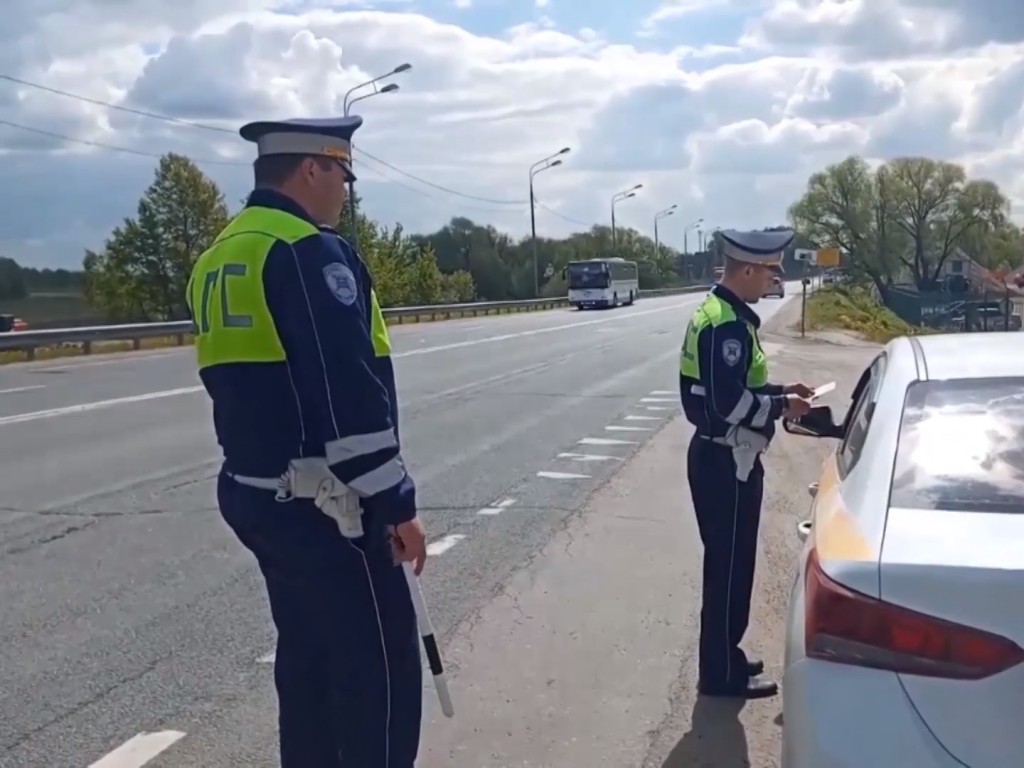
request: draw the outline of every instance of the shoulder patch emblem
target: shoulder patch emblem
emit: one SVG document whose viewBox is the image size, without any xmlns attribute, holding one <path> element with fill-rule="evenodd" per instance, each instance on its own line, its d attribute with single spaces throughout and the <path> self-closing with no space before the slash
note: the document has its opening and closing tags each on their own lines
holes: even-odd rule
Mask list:
<svg viewBox="0 0 1024 768">
<path fill-rule="evenodd" d="M 734 366 L 739 363 L 743 353 L 743 348 L 741 342 L 735 339 L 726 339 L 722 345 L 722 356 L 727 365 Z"/>
<path fill-rule="evenodd" d="M 328 288 L 338 301 L 347 306 L 351 306 L 356 300 L 358 293 L 356 277 L 350 268 L 342 263 L 335 262 L 324 266 L 323 275 Z"/>
</svg>

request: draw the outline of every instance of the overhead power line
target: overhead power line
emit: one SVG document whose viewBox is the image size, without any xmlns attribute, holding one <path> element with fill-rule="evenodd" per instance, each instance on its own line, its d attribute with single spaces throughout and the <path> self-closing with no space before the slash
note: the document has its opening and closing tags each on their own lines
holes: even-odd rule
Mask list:
<svg viewBox="0 0 1024 768">
<path fill-rule="evenodd" d="M 183 127 L 237 136 L 237 131 L 225 127 L 187 120 L 144 110 L 137 109 L 90 97 L 0 73 L 0 80 L 78 101 L 137 116 L 169 123 Z M 358 153 L 394 172 L 437 190 L 465 199 L 497 205 L 518 206 L 529 205 L 527 200 L 498 199 L 469 194 L 422 178 L 401 169 L 361 148 L 357 148 Z M 25 126 L 0 120 L 8 126 L 68 141 L 130 154 L 145 156 L 155 156 L 151 153 L 143 152 L 113 145 L 106 145 L 50 133 L 30 126 Z M 233 161 L 213 160 L 204 162 L 211 165 L 247 165 Z"/>
</svg>

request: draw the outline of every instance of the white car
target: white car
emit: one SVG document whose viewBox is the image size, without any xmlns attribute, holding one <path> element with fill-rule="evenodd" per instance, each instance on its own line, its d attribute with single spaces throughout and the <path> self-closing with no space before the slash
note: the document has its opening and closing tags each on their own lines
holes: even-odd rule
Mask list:
<svg viewBox="0 0 1024 768">
<path fill-rule="evenodd" d="M 1018 335 L 1009 332 L 904 337 L 890 342 L 862 375 L 843 423 L 836 427 L 826 406 L 795 422 L 783 422 L 787 432 L 838 439 L 837 450 L 826 460 L 819 483 L 813 484 L 811 517 L 797 527 L 805 541 L 790 599 L 785 657 L 782 768 L 1007 768 L 1024 765 L 1024 500 L 1024 357 Z"/>
</svg>

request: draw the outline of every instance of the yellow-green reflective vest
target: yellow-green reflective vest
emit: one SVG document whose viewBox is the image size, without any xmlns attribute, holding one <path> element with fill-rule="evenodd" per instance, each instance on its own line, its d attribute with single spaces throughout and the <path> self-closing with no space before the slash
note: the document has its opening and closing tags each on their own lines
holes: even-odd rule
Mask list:
<svg viewBox="0 0 1024 768">
<path fill-rule="evenodd" d="M 707 329 L 740 320 L 730 303 L 713 293 L 709 293 L 692 318 L 687 328 L 680 356 L 680 372 L 682 376 L 700 381 L 701 375 L 698 348 L 698 341 L 701 333 Z M 749 389 L 756 390 L 768 384 L 768 367 L 766 357 L 761 347 L 754 324 L 744 320 L 751 337 L 752 358 L 747 371 L 746 385 Z"/>
<path fill-rule="evenodd" d="M 315 225 L 290 213 L 276 209 L 255 206 L 246 208 L 227 225 L 207 251 L 198 258 L 188 284 L 186 298 L 193 321 L 199 369 L 216 365 L 238 363 L 283 362 L 287 359 L 264 295 L 263 268 L 271 249 L 277 241 L 293 244 L 320 231 Z M 371 288 L 371 336 L 376 357 L 390 357 L 391 347 L 387 327 L 375 293 Z"/>
</svg>

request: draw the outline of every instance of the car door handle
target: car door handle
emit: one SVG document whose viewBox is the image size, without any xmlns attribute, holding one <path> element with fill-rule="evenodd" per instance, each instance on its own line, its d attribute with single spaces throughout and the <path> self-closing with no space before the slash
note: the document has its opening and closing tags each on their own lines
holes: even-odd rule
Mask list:
<svg viewBox="0 0 1024 768">
<path fill-rule="evenodd" d="M 815 482 L 808 485 L 807 489 L 808 493 L 812 498 L 816 498 L 819 488 L 819 483 Z"/>
<path fill-rule="evenodd" d="M 798 536 L 801 542 L 806 542 L 810 535 L 812 526 L 812 522 L 809 520 L 804 520 L 797 524 L 797 530 Z"/>
</svg>

